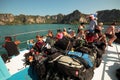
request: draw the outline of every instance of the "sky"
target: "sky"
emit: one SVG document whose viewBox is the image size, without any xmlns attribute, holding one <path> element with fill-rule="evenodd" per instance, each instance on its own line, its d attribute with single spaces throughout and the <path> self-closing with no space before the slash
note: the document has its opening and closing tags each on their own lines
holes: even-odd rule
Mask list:
<svg viewBox="0 0 120 80">
<path fill-rule="evenodd" d="M 92 14 L 97 12 L 95 11 L 106 10 L 119 9 L 120 11 L 120 0 L 0 0 L 0 13 L 10 13 L 16 15 L 22 14 L 29 15 L 38 15 L 42 16 L 49 15 L 56 15 L 60 13 L 65 15 L 68 14 L 72 13 L 74 10 L 78 10 L 82 13 L 87 14 Z"/>
</svg>

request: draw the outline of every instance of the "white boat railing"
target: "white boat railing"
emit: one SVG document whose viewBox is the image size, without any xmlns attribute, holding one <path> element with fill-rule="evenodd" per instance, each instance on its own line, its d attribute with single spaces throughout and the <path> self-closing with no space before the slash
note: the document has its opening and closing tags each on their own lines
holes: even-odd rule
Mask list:
<svg viewBox="0 0 120 80">
<path fill-rule="evenodd" d="M 16 40 L 18 36 L 24 35 L 35 34 L 37 35 L 41 32 L 47 32 L 48 30 L 52 30 L 54 32 L 58 30 L 59 29 L 63 30 L 63 28 L 55 28 L 57 29 L 53 29 L 39 30 L 33 31 L 20 33 L 11 35 L 0 36 L 1 39 L 3 39 L 7 36 L 11 36 L 14 42 Z M 26 47 L 20 48 L 20 50 L 27 48 L 27 40 L 31 40 L 32 39 L 30 38 L 28 39 L 20 42 L 22 43 L 19 45 L 26 44 Z M 3 48 L 1 44 L 0 45 L 0 52 L 3 51 Z M 64 27 L 67 28 L 75 29 L 75 26 L 74 28 L 72 27 Z M 32 37 L 33 40 L 35 40 L 35 35 L 33 39 Z M 4 45 L 4 40 L 3 43 Z"/>
</svg>

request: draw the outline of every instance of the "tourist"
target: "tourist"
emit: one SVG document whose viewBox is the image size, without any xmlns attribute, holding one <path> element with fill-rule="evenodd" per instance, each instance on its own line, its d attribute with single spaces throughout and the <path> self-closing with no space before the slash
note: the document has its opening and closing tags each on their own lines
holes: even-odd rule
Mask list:
<svg viewBox="0 0 120 80">
<path fill-rule="evenodd" d="M 103 24 L 102 22 L 99 22 L 97 26 L 95 28 L 95 33 L 101 34 L 100 33 L 102 32 L 103 26 L 102 28 Z"/>
<path fill-rule="evenodd" d="M 62 39 L 63 38 L 63 34 L 61 30 L 59 29 L 57 30 L 56 39 Z"/>
<path fill-rule="evenodd" d="M 11 59 L 14 54 L 15 56 L 19 54 L 19 51 L 17 45 L 20 44 L 20 41 L 15 41 L 17 42 L 12 41 L 12 38 L 10 36 L 6 36 L 8 37 L 5 37 L 5 44 L 2 45 L 2 48 L 3 46 L 6 50 L 8 55 L 8 62 L 10 62 L 10 58 Z"/>
<path fill-rule="evenodd" d="M 85 26 L 84 23 L 81 23 L 80 26 L 78 26 L 77 34 L 78 32 L 79 34 L 80 30 L 84 30 Z"/>
<path fill-rule="evenodd" d="M 80 30 L 76 37 L 76 38 L 81 40 L 85 40 L 86 36 L 84 30 Z"/>
<path fill-rule="evenodd" d="M 72 30 L 71 28 L 68 28 L 68 32 L 67 30 L 68 34 L 70 34 Z"/>
<path fill-rule="evenodd" d="M 33 39 L 29 39 L 31 40 L 27 40 L 28 48 L 29 50 L 32 49 L 35 44 Z"/>
<path fill-rule="evenodd" d="M 116 38 L 115 31 L 115 27 L 116 23 L 112 23 L 106 30 L 105 32 L 106 36 L 108 39 L 108 45 L 112 47 L 112 44 L 117 37 Z"/>
<path fill-rule="evenodd" d="M 35 44 L 34 48 L 37 52 L 41 52 L 43 50 L 41 50 L 43 46 L 45 43 L 43 40 L 43 36 L 38 35 L 36 36 L 37 42 Z"/>
<path fill-rule="evenodd" d="M 65 27 L 63 30 L 63 36 L 65 37 L 72 38 L 72 37 L 69 33 L 68 35 L 67 31 Z"/>
<path fill-rule="evenodd" d="M 48 30 L 47 38 L 46 39 L 46 43 L 48 43 L 52 46 L 53 46 L 55 42 L 53 32 L 50 30 Z"/>
<path fill-rule="evenodd" d="M 90 15 L 89 18 L 90 22 L 89 25 L 89 29 L 87 29 L 91 32 L 94 32 L 95 27 L 97 26 L 97 22 L 96 18 L 92 15 Z"/>
<path fill-rule="evenodd" d="M 48 30 L 47 38 L 49 36 L 50 37 L 54 37 L 54 35 L 52 31 L 50 30 Z"/>
</svg>

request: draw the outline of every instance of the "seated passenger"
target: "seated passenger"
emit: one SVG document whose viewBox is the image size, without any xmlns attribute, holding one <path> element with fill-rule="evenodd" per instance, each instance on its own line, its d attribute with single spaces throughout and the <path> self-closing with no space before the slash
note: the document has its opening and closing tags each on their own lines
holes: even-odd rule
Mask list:
<svg viewBox="0 0 120 80">
<path fill-rule="evenodd" d="M 102 32 L 102 28 L 103 24 L 101 21 L 95 28 L 95 33 L 99 33 L 98 34 Z"/>
<path fill-rule="evenodd" d="M 77 37 L 77 39 L 85 40 L 86 36 L 84 32 L 84 30 L 80 30 L 76 37 Z"/>
<path fill-rule="evenodd" d="M 84 23 L 81 23 L 80 26 L 78 26 L 77 34 L 78 32 L 79 34 L 80 30 L 84 30 L 85 26 Z"/>
<path fill-rule="evenodd" d="M 99 37 L 96 44 L 98 48 L 99 48 L 104 51 L 105 51 L 107 43 L 106 36 L 106 35 L 101 33 L 100 35 L 99 33 Z"/>
<path fill-rule="evenodd" d="M 6 50 L 8 54 L 9 60 L 10 62 L 10 58 L 11 59 L 14 54 L 15 56 L 19 54 L 19 51 L 17 45 L 20 44 L 20 40 L 19 42 L 18 40 L 14 42 L 13 40 L 12 42 L 12 38 L 8 36 L 6 37 L 5 38 L 5 44 L 3 44 L 3 46 Z"/>
<path fill-rule="evenodd" d="M 52 46 L 53 46 L 55 42 L 53 32 L 50 30 L 49 29 L 47 36 L 46 43 L 48 43 Z"/>
<path fill-rule="evenodd" d="M 39 52 L 41 52 L 41 50 L 43 46 L 45 43 L 43 40 L 43 36 L 38 35 L 36 36 L 37 42 L 35 44 L 34 49 Z"/>
<path fill-rule="evenodd" d="M 32 49 L 35 44 L 33 39 L 29 40 L 27 40 L 28 48 L 31 49 Z"/>
<path fill-rule="evenodd" d="M 86 41 L 89 43 L 93 43 L 95 39 L 94 33 L 90 33 L 92 32 L 86 34 Z"/>
<path fill-rule="evenodd" d="M 64 28 L 63 31 L 63 36 L 65 37 L 72 38 L 72 36 L 71 35 L 67 33 L 66 28 Z"/>
<path fill-rule="evenodd" d="M 62 39 L 63 38 L 63 34 L 61 30 L 59 30 L 61 29 L 57 30 L 56 39 Z"/>
<path fill-rule="evenodd" d="M 116 38 L 115 31 L 115 25 L 117 24 L 113 23 L 107 28 L 107 29 L 105 33 L 106 35 L 107 38 L 108 36 L 108 45 L 112 47 L 112 44 L 117 37 Z"/>
</svg>

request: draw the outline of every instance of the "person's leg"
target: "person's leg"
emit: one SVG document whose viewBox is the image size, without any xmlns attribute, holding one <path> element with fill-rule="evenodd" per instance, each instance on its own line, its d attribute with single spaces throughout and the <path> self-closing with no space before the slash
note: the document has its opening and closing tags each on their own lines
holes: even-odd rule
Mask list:
<svg viewBox="0 0 120 80">
<path fill-rule="evenodd" d="M 111 46 L 112 46 L 112 44 L 117 37 L 114 35 L 110 40 L 109 38 L 108 45 Z"/>
</svg>

